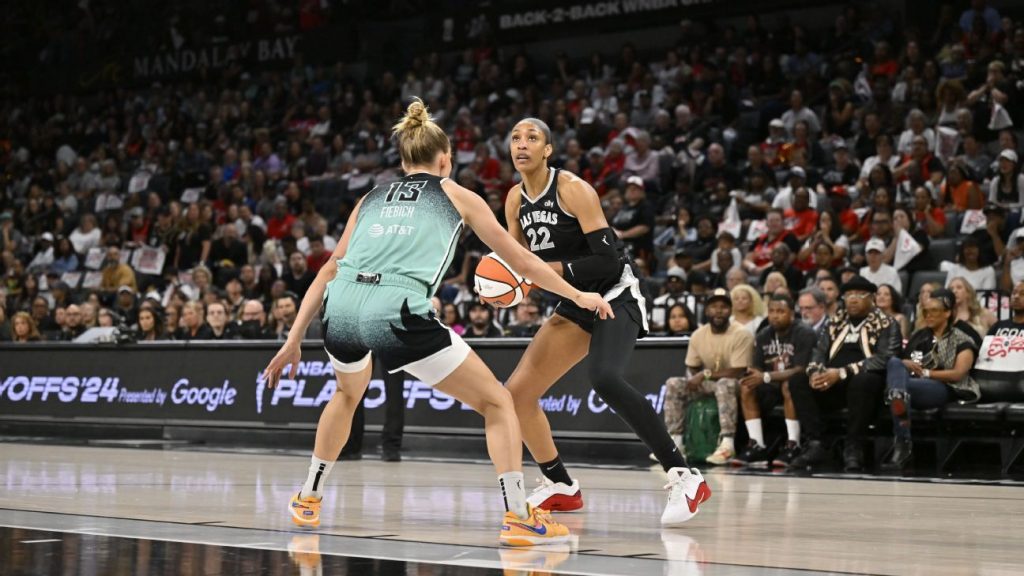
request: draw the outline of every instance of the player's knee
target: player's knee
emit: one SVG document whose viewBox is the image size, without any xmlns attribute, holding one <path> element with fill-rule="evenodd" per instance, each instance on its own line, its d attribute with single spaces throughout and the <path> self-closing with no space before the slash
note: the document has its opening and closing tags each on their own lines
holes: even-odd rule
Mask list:
<svg viewBox="0 0 1024 576">
<path fill-rule="evenodd" d="M 477 411 L 485 417 L 502 412 L 514 412 L 515 408 L 512 394 L 503 386 L 496 382 L 489 392 L 478 401 L 479 406 L 473 406 Z"/>
<path fill-rule="evenodd" d="M 599 368 L 591 368 L 590 378 L 593 388 L 601 397 L 606 399 L 610 396 L 612 396 L 625 385 L 621 375 L 616 372 L 608 370 L 603 370 Z"/>
</svg>

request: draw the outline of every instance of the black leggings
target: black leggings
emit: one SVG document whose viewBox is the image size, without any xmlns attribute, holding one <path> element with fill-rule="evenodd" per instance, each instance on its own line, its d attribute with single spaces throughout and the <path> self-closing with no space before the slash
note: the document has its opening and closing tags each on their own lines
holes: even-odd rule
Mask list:
<svg viewBox="0 0 1024 576">
<path fill-rule="evenodd" d="M 670 437 L 662 417 L 657 414 L 648 399 L 627 382 L 624 377 L 625 368 L 629 363 L 640 329 L 633 313 L 642 311 L 636 309 L 637 303 L 630 301 L 615 306 L 615 319 L 595 321 L 593 325 L 591 342 L 589 350 L 589 378 L 595 391 L 637 435 L 655 455 L 666 471 L 674 467 L 688 467 L 687 461 Z M 628 310 L 631 305 L 635 310 Z"/>
</svg>

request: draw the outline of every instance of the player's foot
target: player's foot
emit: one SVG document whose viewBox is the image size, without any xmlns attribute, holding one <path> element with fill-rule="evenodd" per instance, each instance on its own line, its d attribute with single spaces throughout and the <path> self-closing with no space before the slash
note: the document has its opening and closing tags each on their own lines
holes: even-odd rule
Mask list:
<svg viewBox="0 0 1024 576">
<path fill-rule="evenodd" d="M 706 458 L 706 462 L 713 465 L 723 465 L 729 462 L 735 455 L 735 449 L 731 438 L 726 438 L 721 441 L 715 452 Z"/>
<path fill-rule="evenodd" d="M 502 545 L 515 547 L 556 544 L 565 544 L 570 542 L 571 536 L 567 527 L 554 521 L 546 510 L 528 505 L 529 515 L 527 519 L 521 519 L 514 513 L 510 511 L 506 512 L 499 541 Z"/>
<path fill-rule="evenodd" d="M 578 481 L 574 479 L 570 486 L 562 482 L 555 483 L 545 477 L 540 480 L 541 484 L 535 489 L 527 499 L 528 505 L 545 510 L 563 512 L 577 510 L 583 507 L 582 495 Z"/>
<path fill-rule="evenodd" d="M 754 440 L 750 440 L 744 450 L 729 460 L 729 463 L 735 466 L 766 466 L 768 462 L 768 448 L 761 446 Z"/>
<path fill-rule="evenodd" d="M 790 440 L 775 457 L 770 464 L 774 467 L 788 468 L 792 463 L 801 453 L 801 447 L 797 442 Z"/>
<path fill-rule="evenodd" d="M 690 469 L 677 467 L 671 469 L 667 472 L 668 482 L 664 487 L 669 490 L 668 502 L 661 518 L 661 525 L 666 526 L 679 525 L 691 519 L 698 511 L 698 506 L 701 501 L 701 486 L 705 483 L 702 476 Z M 710 497 L 710 489 L 707 496 Z"/>
<path fill-rule="evenodd" d="M 290 507 L 292 522 L 299 526 L 314 528 L 320 526 L 320 508 L 322 499 L 318 499 L 310 497 L 304 498 L 300 498 L 300 494 L 296 494 L 291 501 Z"/>
</svg>

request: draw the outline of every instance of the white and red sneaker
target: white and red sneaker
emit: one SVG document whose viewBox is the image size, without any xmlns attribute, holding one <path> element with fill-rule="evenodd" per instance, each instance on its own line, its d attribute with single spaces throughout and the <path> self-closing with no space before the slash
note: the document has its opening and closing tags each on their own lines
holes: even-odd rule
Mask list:
<svg viewBox="0 0 1024 576">
<path fill-rule="evenodd" d="M 667 473 L 669 482 L 664 487 L 669 490 L 668 502 L 661 518 L 661 525 L 670 526 L 682 524 L 694 517 L 699 511 L 698 506 L 702 501 L 701 497 L 705 494 L 710 497 L 710 489 L 706 489 L 706 483 L 700 473 L 694 474 L 692 469 L 678 467 L 670 469 Z"/>
<path fill-rule="evenodd" d="M 527 499 L 528 505 L 550 511 L 566 512 L 581 509 L 584 505 L 578 480 L 573 480 L 571 486 L 561 482 L 555 483 L 545 477 L 540 480 L 540 484 Z"/>
<path fill-rule="evenodd" d="M 700 472 L 697 468 L 691 468 L 690 471 L 700 482 L 697 496 L 698 504 L 702 504 L 711 498 L 712 493 L 708 484 Z"/>
</svg>

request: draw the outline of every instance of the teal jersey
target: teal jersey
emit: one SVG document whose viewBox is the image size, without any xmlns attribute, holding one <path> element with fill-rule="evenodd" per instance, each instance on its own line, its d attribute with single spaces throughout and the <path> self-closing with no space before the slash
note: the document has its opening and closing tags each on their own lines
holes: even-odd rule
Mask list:
<svg viewBox="0 0 1024 576">
<path fill-rule="evenodd" d="M 429 287 L 428 297 L 435 293 L 452 261 L 464 224 L 461 216 L 442 188 L 443 178 L 421 173 L 410 175 L 390 184 L 375 187 L 363 199 L 345 256 L 339 265 L 363 272 L 401 275 L 416 280 Z"/>
</svg>

